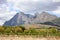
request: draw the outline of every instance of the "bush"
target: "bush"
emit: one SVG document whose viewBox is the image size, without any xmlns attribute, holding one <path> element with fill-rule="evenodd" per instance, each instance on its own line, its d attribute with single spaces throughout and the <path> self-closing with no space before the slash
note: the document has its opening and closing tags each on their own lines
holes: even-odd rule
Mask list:
<svg viewBox="0 0 60 40">
<path fill-rule="evenodd" d="M 5 29 L 3 28 L 5 27 L 0 27 L 0 34 L 3 34 Z"/>
<path fill-rule="evenodd" d="M 45 36 L 43 37 L 48 36 L 60 36 L 60 30 L 59 30 L 55 28 L 49 28 L 51 29 L 43 28 L 38 30 L 33 28 L 27 29 L 29 30 L 26 29 L 22 26 L 4 26 L 6 27 L 2 26 L 4 27 L 0 27 L 0 34 L 4 34 L 9 35 L 13 34 L 18 35 L 34 35 Z"/>
<path fill-rule="evenodd" d="M 23 32 L 25 29 L 25 27 L 23 26 L 17 26 L 20 27 L 22 30 Z"/>
<path fill-rule="evenodd" d="M 58 32 L 58 31 L 56 28 L 52 28 L 49 30 L 49 34 L 53 36 L 57 36 Z"/>
<path fill-rule="evenodd" d="M 32 28 L 28 29 L 30 30 L 26 30 L 25 29 L 24 34 L 29 35 L 37 35 L 38 33 L 38 31 Z"/>
</svg>

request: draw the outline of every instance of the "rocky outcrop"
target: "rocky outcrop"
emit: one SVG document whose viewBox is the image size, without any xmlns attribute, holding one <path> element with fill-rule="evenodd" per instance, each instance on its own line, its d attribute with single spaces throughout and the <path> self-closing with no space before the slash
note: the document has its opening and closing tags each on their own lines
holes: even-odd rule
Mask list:
<svg viewBox="0 0 60 40">
<path fill-rule="evenodd" d="M 49 21 L 55 20 L 57 17 L 57 16 L 47 13 L 48 12 L 36 13 L 35 15 L 27 14 L 22 13 L 24 12 L 19 12 L 21 13 L 17 13 L 11 20 L 5 22 L 4 25 L 5 26 L 15 26 L 25 24 L 34 24 L 43 23 Z"/>
</svg>

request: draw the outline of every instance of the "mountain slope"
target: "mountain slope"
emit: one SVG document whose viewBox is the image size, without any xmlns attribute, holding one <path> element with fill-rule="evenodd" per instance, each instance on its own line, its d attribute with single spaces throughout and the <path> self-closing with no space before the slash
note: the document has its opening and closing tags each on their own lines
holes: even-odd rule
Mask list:
<svg viewBox="0 0 60 40">
<path fill-rule="evenodd" d="M 58 19 L 52 21 L 52 23 L 56 24 L 56 25 L 60 26 L 60 18 L 56 18 Z"/>
<path fill-rule="evenodd" d="M 57 19 L 50 21 L 45 22 L 43 23 L 39 23 L 42 24 L 54 26 L 56 26 L 60 27 L 60 18 L 57 18 Z"/>
<path fill-rule="evenodd" d="M 33 17 L 34 16 L 27 14 L 22 13 L 24 12 L 19 12 L 21 13 L 17 13 L 11 20 L 5 22 L 4 25 L 9 26 L 14 26 L 24 24 L 26 23 L 27 25 Z"/>
<path fill-rule="evenodd" d="M 54 20 L 58 17 L 57 16 L 50 14 L 46 12 L 42 12 L 42 13 L 36 15 L 36 18 L 34 19 L 34 23 L 43 23 L 49 21 Z"/>
<path fill-rule="evenodd" d="M 36 13 L 35 15 L 28 14 L 24 14 L 23 12 L 19 12 L 21 13 L 17 13 L 11 20 L 5 22 L 4 25 L 5 26 L 15 26 L 25 24 L 34 24 L 43 23 L 49 21 L 51 21 L 57 19 L 57 16 L 50 14 L 46 12 L 43 12 L 39 14 L 40 13 Z"/>
</svg>

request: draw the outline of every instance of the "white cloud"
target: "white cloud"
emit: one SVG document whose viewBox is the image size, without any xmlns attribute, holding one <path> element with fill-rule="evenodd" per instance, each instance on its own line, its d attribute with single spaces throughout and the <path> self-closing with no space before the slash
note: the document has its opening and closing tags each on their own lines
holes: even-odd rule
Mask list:
<svg viewBox="0 0 60 40">
<path fill-rule="evenodd" d="M 36 11 L 40 9 L 40 8 L 42 9 L 39 11 L 43 10 L 42 8 L 47 7 L 45 6 L 49 6 L 49 4 L 53 1 L 51 0 L 7 0 L 7 2 L 11 5 L 14 10 L 20 10 L 26 12 L 31 12 L 36 10 Z M 45 10 L 46 10 L 45 8 L 44 11 Z M 44 7 L 43 7 L 43 6 L 44 6 Z"/>
<path fill-rule="evenodd" d="M 60 16 L 60 5 L 57 10 L 56 8 L 55 12 L 54 10 L 53 13 L 55 14 L 59 14 Z"/>
<path fill-rule="evenodd" d="M 60 2 L 60 0 L 53 0 L 53 2 Z"/>
<path fill-rule="evenodd" d="M 40 11 L 53 11 L 55 14 L 60 14 L 60 8 L 57 7 L 60 6 L 60 4 L 59 3 L 60 3 L 60 0 L 7 0 L 7 1 L 6 0 L 0 0 L 0 4 L 1 6 L 0 6 L 0 18 L 4 20 L 1 20 L 1 22 L 0 23 L 2 23 L 8 20 L 11 18 L 16 14 L 16 10 L 18 10 L 18 11 L 23 11 L 23 12 L 28 13 L 29 12 L 30 13 L 30 12 L 37 12 L 38 11 L 40 12 Z M 59 2 L 59 3 L 58 2 Z M 2 4 L 2 5 L 1 4 Z M 58 8 L 58 9 L 57 8 Z"/>
<path fill-rule="evenodd" d="M 6 0 L 0 0 L 0 5 L 6 3 Z"/>
<path fill-rule="evenodd" d="M 0 20 L 0 25 L 3 25 L 4 23 L 4 21 L 2 20 Z"/>
<path fill-rule="evenodd" d="M 57 5 L 58 3 L 55 4 L 55 2 L 52 2 L 56 0 L 7 0 L 9 6 L 13 8 L 15 10 L 20 10 L 24 12 L 28 12 L 39 11 L 45 11 L 49 10 L 47 11 L 56 10 L 59 5 Z"/>
</svg>

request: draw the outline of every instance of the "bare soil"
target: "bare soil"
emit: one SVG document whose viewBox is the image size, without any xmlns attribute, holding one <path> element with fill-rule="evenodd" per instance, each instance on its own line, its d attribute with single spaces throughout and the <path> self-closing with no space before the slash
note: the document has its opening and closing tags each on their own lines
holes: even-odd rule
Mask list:
<svg viewBox="0 0 60 40">
<path fill-rule="evenodd" d="M 38 37 L 26 36 L 0 36 L 0 40 L 60 40 L 60 37 Z"/>
</svg>

